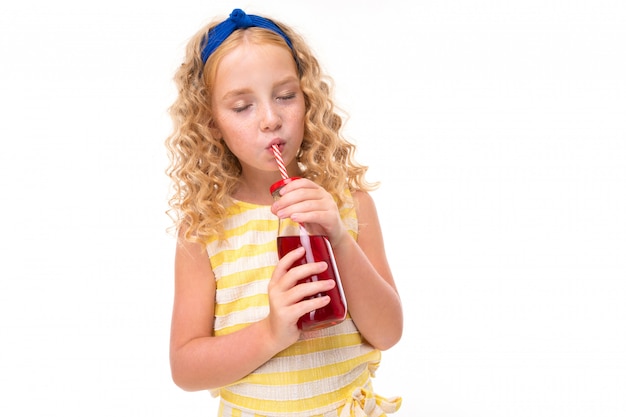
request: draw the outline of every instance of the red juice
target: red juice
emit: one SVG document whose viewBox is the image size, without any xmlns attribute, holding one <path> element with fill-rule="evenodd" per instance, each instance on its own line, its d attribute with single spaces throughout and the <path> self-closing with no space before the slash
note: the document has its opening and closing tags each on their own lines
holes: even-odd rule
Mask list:
<svg viewBox="0 0 626 417">
<path fill-rule="evenodd" d="M 306 331 L 317 330 L 337 324 L 341 322 L 345 319 L 347 311 L 345 298 L 340 280 L 331 246 L 326 236 L 316 235 L 309 236 L 310 242 L 310 252 L 294 262 L 292 267 L 307 264 L 307 257 L 314 262 L 324 261 L 328 264 L 328 268 L 323 272 L 319 274 L 311 276 L 299 281 L 299 283 L 303 283 L 326 279 L 333 279 L 337 285 L 326 293 L 319 293 L 311 297 L 320 297 L 326 295 L 330 296 L 330 302 L 325 306 L 304 315 L 298 320 L 298 326 L 301 330 Z M 300 236 L 280 236 L 277 239 L 278 253 L 279 258 L 299 247 L 303 246 Z M 305 241 L 305 250 L 307 245 Z"/>
</svg>

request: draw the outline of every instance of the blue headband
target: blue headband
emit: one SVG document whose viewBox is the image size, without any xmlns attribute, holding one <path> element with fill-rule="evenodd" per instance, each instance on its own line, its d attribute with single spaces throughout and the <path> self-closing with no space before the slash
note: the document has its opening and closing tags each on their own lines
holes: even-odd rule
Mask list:
<svg viewBox="0 0 626 417">
<path fill-rule="evenodd" d="M 258 27 L 270 30 L 276 33 L 282 37 L 290 48 L 293 50 L 292 44 L 290 40 L 287 36 L 275 23 L 268 19 L 254 15 L 248 15 L 240 9 L 234 9 L 228 18 L 211 29 L 207 35 L 207 43 L 204 47 L 201 54 L 202 60 L 205 63 L 213 52 L 237 29 L 243 29 L 251 27 Z"/>
</svg>

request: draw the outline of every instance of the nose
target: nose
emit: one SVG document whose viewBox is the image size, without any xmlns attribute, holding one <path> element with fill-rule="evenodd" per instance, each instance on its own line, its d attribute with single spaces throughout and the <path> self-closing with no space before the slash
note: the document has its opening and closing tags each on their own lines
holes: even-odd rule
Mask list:
<svg viewBox="0 0 626 417">
<path fill-rule="evenodd" d="M 271 102 L 263 107 L 261 114 L 261 119 L 260 124 L 261 130 L 266 131 L 274 131 L 282 126 L 282 119 L 278 110 Z"/>
</svg>

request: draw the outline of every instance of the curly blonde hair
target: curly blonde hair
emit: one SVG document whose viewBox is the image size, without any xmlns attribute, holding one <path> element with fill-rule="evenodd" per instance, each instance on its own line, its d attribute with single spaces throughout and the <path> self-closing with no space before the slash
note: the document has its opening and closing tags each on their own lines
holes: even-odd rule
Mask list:
<svg viewBox="0 0 626 417">
<path fill-rule="evenodd" d="M 297 156 L 303 177 L 310 179 L 331 193 L 339 205 L 345 202 L 345 189 L 371 191 L 378 185 L 366 182 L 365 175 L 368 167 L 355 162 L 355 145 L 344 139 L 340 132 L 344 120 L 337 112 L 332 96 L 333 80 L 323 73 L 317 60 L 301 36 L 283 23 L 273 21 L 292 41 L 292 50 L 282 37 L 270 30 L 254 27 L 236 30 L 213 52 L 205 64 L 201 58 L 201 51 L 206 43 L 208 31 L 219 22 L 210 23 L 196 33 L 187 44 L 185 60 L 175 74 L 174 80 L 178 89 L 178 96 L 169 110 L 173 123 L 173 131 L 165 143 L 170 162 L 166 172 L 172 181 L 172 191 L 167 212 L 174 222 L 173 229 L 184 229 L 184 239 L 205 245 L 210 236 L 223 237 L 223 224 L 226 214 L 226 209 L 232 202 L 231 194 L 240 182 L 241 164 L 222 139 L 215 135 L 211 98 L 216 70 L 222 57 L 241 43 L 244 30 L 250 33 L 248 39 L 260 44 L 269 43 L 283 47 L 292 53 L 297 64 L 301 88 L 305 98 L 305 125 L 303 142 Z"/>
</svg>

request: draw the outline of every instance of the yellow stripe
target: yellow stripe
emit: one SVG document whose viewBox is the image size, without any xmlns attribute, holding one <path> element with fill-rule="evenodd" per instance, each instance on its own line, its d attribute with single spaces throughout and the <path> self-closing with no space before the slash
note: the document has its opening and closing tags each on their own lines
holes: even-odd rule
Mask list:
<svg viewBox="0 0 626 417">
<path fill-rule="evenodd" d="M 277 233 L 278 227 L 278 220 L 264 219 L 256 219 L 245 222 L 244 224 L 226 230 L 226 237 L 229 238 L 234 236 L 238 236 L 242 235 L 251 231 L 258 231 L 263 232 L 276 231 Z"/>
<path fill-rule="evenodd" d="M 245 257 L 256 256 L 260 254 L 277 251 L 276 240 L 275 239 L 263 244 L 246 245 L 240 248 L 232 249 L 225 249 L 211 256 L 211 262 L 213 269 L 217 268 L 224 263 L 231 263 L 238 260 L 240 258 Z"/>
<path fill-rule="evenodd" d="M 261 217 L 264 215 L 264 211 L 265 207 L 256 205 L 240 204 L 236 203 L 226 208 L 226 214 L 227 224 L 236 224 L 241 222 L 242 220 L 245 221 L 247 217 L 255 217 L 247 212 L 259 210 Z M 278 219 L 272 216 L 271 218 L 260 220 L 251 220 L 249 221 L 270 222 L 275 222 L 276 224 L 275 230 L 277 229 L 277 225 Z M 217 235 L 209 237 L 208 242 L 211 243 L 215 242 L 219 239 Z M 224 231 L 228 231 L 236 228 L 230 228 Z"/>
<path fill-rule="evenodd" d="M 246 327 L 250 325 L 252 323 L 241 323 L 239 324 L 223 328 L 221 329 L 216 329 L 214 330 L 215 336 L 221 336 L 233 333 Z"/>
<path fill-rule="evenodd" d="M 336 404 L 340 406 L 342 401 L 350 398 L 354 389 L 365 385 L 370 377 L 370 373 L 366 367 L 362 374 L 351 384 L 340 389 L 325 394 L 321 394 L 313 397 L 288 401 L 265 400 L 261 399 L 238 395 L 225 390 L 220 391 L 223 399 L 244 408 L 254 409 L 267 413 L 275 413 L 298 412 L 317 409 L 322 405 Z"/>
<path fill-rule="evenodd" d="M 232 205 L 227 208 L 227 214 L 232 215 L 239 214 L 247 212 L 247 211 L 256 210 L 265 206 L 249 203 L 242 201 L 235 201 Z"/>
<path fill-rule="evenodd" d="M 333 335 L 313 340 L 305 340 L 297 342 L 275 356 L 276 357 L 287 357 L 296 356 L 340 348 L 354 346 L 358 346 L 362 344 L 362 339 L 359 333 L 353 333 L 349 334 L 345 334 Z"/>
<path fill-rule="evenodd" d="M 366 362 L 378 361 L 381 353 L 377 350 L 373 350 L 364 354 L 345 361 L 334 363 L 307 369 L 297 370 L 292 370 L 285 372 L 263 373 L 264 374 L 252 373 L 238 382 L 245 383 L 256 384 L 269 386 L 301 384 L 327 378 L 331 376 L 341 375 L 349 372 L 358 366 Z"/>
<path fill-rule="evenodd" d="M 336 347 L 346 347 L 360 345 L 362 342 L 360 334 L 356 333 L 349 333 L 347 334 L 333 335 L 318 339 L 303 341 L 299 341 L 289 347 L 283 351 L 278 353 L 275 357 L 281 357 L 298 356 L 303 354 L 314 353 L 325 349 L 315 342 L 318 340 L 324 340 L 323 345 L 328 347 L 328 351 Z M 218 336 L 229 334 L 242 329 L 250 325 L 250 323 L 240 323 L 240 324 L 229 326 L 219 329 L 215 329 L 215 335 Z"/>
<path fill-rule="evenodd" d="M 218 317 L 224 316 L 232 313 L 241 311 L 251 307 L 263 307 L 268 305 L 268 298 L 267 294 L 258 294 L 253 296 L 247 297 L 243 297 L 239 299 L 229 303 L 223 303 L 215 305 L 215 316 Z"/>
<path fill-rule="evenodd" d="M 298 412 L 314 410 L 323 405 L 337 404 L 337 406 L 341 406 L 342 402 L 350 397 L 355 388 L 366 384 L 370 376 L 366 369 L 354 382 L 353 384 L 329 393 L 317 395 L 313 397 L 286 401 L 266 400 L 239 395 L 224 391 L 220 394 L 225 400 L 239 405 L 244 408 L 250 408 L 267 413 L 273 413 Z"/>
<path fill-rule="evenodd" d="M 271 266 L 263 267 L 232 274 L 222 276 L 219 281 L 218 286 L 219 289 L 224 289 L 241 286 L 253 282 L 266 280 L 270 278 L 275 267 L 276 266 Z"/>
</svg>

